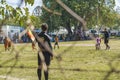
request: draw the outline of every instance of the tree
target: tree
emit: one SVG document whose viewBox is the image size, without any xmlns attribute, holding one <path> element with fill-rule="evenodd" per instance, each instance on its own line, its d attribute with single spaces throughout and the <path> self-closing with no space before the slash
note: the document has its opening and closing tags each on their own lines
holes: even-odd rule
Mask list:
<svg viewBox="0 0 120 80">
<path fill-rule="evenodd" d="M 90 28 L 97 25 L 100 26 L 113 26 L 115 24 L 116 12 L 114 10 L 115 3 L 114 0 L 109 0 L 111 1 L 107 0 L 109 1 L 109 5 L 108 3 L 107 5 L 105 0 L 79 0 L 70 1 L 68 0 L 62 0 L 67 6 L 73 10 L 84 19 L 87 23 L 87 27 L 91 27 Z M 56 5 L 56 2 L 52 0 L 46 1 L 48 0 L 44 0 L 44 3 L 48 4 L 46 6 L 50 8 L 51 9 L 55 8 L 54 9 L 54 10 L 59 11 L 61 11 L 62 15 L 59 20 L 61 20 L 58 22 L 62 22 L 57 25 L 62 25 L 66 27 L 69 33 L 71 33 L 70 29 L 72 25 L 73 27 L 73 25 L 76 26 L 79 22 L 79 25 L 78 26 L 80 27 L 84 25 L 81 25 L 81 21 L 80 24 L 79 21 L 74 19 L 73 17 L 66 12 L 66 10 L 65 10 L 60 7 L 58 6 L 60 5 Z"/>
<path fill-rule="evenodd" d="M 5 24 L 10 25 L 19 25 L 25 27 L 26 26 L 26 22 L 28 18 L 29 17 L 30 17 L 33 23 L 36 27 L 37 27 L 41 26 L 37 23 L 42 21 L 39 19 L 41 18 L 31 15 L 29 15 L 29 13 L 28 8 L 24 8 L 25 13 L 24 15 L 20 7 L 23 2 L 23 0 L 20 0 L 19 5 L 18 3 L 18 7 L 14 8 L 6 3 L 5 0 L 1 0 L 1 4 L 4 6 L 0 6 L 0 13 L 1 11 L 0 15 L 2 16 L 1 23 L 0 24 L 3 25 L 7 25 Z M 33 5 L 34 1 L 35 0 L 25 0 L 25 4 L 26 3 Z"/>
<path fill-rule="evenodd" d="M 73 34 L 71 28 L 73 25 L 75 28 L 76 29 L 80 29 L 84 26 L 82 20 L 78 20 L 81 18 L 87 22 L 86 27 L 88 28 L 92 28 L 92 27 L 97 25 L 100 26 L 114 26 L 116 23 L 116 15 L 117 15 L 115 11 L 114 10 L 115 3 L 114 1 L 116 0 L 107 0 L 107 2 L 106 1 L 106 0 L 75 0 L 62 0 L 62 2 L 66 5 L 72 10 L 69 12 L 68 9 L 64 9 L 67 8 L 59 3 L 61 0 L 43 0 L 42 12 L 42 16 L 41 14 L 40 18 L 36 17 L 30 17 L 32 18 L 34 22 L 33 22 L 36 26 L 40 23 L 36 22 L 39 20 L 41 22 L 46 22 L 48 23 L 50 27 L 50 31 L 53 31 L 57 29 L 61 26 L 65 27 L 68 31 L 69 35 L 72 34 Z M 19 18 L 16 18 L 19 20 L 15 20 L 17 24 L 19 23 L 23 25 L 25 19 L 27 19 L 27 17 L 26 17 L 29 13 L 27 8 L 25 9 L 26 15 Z M 78 19 L 72 14 L 71 16 L 71 14 L 73 10 L 75 13 L 79 15 L 81 17 Z M 26 3 L 33 4 L 33 1 L 29 0 L 25 0 Z M 1 8 L 2 12 L 1 14 L 5 16 L 4 13 L 4 9 L 3 7 Z M 19 14 L 17 9 L 17 11 L 14 12 L 17 13 L 17 14 L 18 15 L 14 14 L 19 17 Z M 109 2 L 109 4 L 107 4 L 105 3 Z M 14 9 L 13 8 L 13 13 L 14 11 Z M 10 12 L 11 14 L 11 11 Z"/>
<path fill-rule="evenodd" d="M 0 24 L 3 25 L 9 24 L 10 25 L 19 25 L 19 23 L 20 19 L 23 14 L 20 8 L 19 7 L 15 8 L 13 8 L 13 7 L 8 5 L 4 0 L 1 0 L 1 2 L 3 6 L 0 6 L 1 8 L 0 7 L 1 11 L 0 15 L 2 16 L 1 23 Z"/>
</svg>

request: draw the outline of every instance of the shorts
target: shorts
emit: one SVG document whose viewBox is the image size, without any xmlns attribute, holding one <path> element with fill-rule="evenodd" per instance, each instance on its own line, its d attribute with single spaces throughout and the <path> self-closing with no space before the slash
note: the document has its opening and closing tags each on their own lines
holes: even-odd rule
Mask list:
<svg viewBox="0 0 120 80">
<path fill-rule="evenodd" d="M 55 42 L 55 45 L 58 45 L 58 42 Z"/>
<path fill-rule="evenodd" d="M 50 64 L 50 60 L 51 62 L 50 57 L 51 57 L 49 52 L 44 52 L 40 53 L 41 54 L 43 54 L 45 61 L 46 65 L 49 66 Z M 38 54 L 38 65 L 41 65 L 42 63 L 42 61 L 39 55 L 39 53 Z"/>
<path fill-rule="evenodd" d="M 109 41 L 109 39 L 104 39 L 104 43 L 108 43 Z"/>
</svg>

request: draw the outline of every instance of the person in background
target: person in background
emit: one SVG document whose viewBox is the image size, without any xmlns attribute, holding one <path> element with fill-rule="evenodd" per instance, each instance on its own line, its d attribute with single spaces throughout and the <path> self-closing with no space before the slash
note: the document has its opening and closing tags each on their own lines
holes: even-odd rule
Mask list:
<svg viewBox="0 0 120 80">
<path fill-rule="evenodd" d="M 106 50 L 111 48 L 110 47 L 108 44 L 109 42 L 109 34 L 106 28 L 105 27 L 103 34 L 104 32 L 104 43 L 106 47 Z"/>
<path fill-rule="evenodd" d="M 11 44 L 11 40 L 7 37 L 5 37 L 4 42 L 5 51 L 10 50 Z"/>
<path fill-rule="evenodd" d="M 55 50 L 56 46 L 59 48 L 59 39 L 57 35 L 56 35 L 54 39 L 55 41 L 54 48 Z"/>
<path fill-rule="evenodd" d="M 98 34 L 96 37 L 96 46 L 95 44 L 96 50 L 98 50 L 102 47 L 100 47 L 101 42 L 101 38 L 99 36 Z"/>
</svg>

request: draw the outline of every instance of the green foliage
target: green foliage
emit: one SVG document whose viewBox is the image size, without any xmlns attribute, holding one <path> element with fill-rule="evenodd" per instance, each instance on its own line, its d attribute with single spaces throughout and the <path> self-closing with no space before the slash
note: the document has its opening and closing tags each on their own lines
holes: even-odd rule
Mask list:
<svg viewBox="0 0 120 80">
<path fill-rule="evenodd" d="M 26 24 L 26 22 L 29 16 L 31 19 L 33 24 L 36 28 L 39 28 L 42 22 L 40 17 L 31 16 L 29 15 L 29 11 L 28 8 L 24 8 L 25 13 L 24 15 L 21 9 L 21 8 L 18 7 L 14 8 L 13 7 L 8 5 L 4 0 L 1 0 L 4 2 L 2 3 L 5 7 L 0 6 L 0 16 L 1 14 L 3 18 L 2 19 L 0 22 L 2 22 L 0 24 L 5 25 L 3 24 L 12 25 L 19 25 L 23 27 L 24 27 L 28 26 Z M 33 5 L 34 4 L 34 0 L 25 0 L 25 4 L 28 4 Z"/>
<path fill-rule="evenodd" d="M 35 27 L 36 28 L 40 28 L 42 23 L 41 18 L 36 16 L 30 16 L 32 22 Z"/>
<path fill-rule="evenodd" d="M 6 1 L 2 0 L 3 2 L 1 3 L 5 6 L 4 7 L 0 6 L 0 15 L 2 15 L 2 23 L 3 21 L 2 25 L 6 24 L 9 25 L 17 25 L 26 26 L 26 24 L 25 21 L 26 23 L 27 18 L 29 15 L 29 13 L 28 8 L 24 8 L 25 13 L 25 17 L 24 15 L 21 9 L 21 8 L 18 7 L 14 8 L 6 3 Z M 35 0 L 25 0 L 26 5 L 27 3 L 33 5 L 34 1 Z"/>
<path fill-rule="evenodd" d="M 110 0 L 108 4 L 106 4 L 105 0 L 98 0 L 100 1 L 96 0 L 62 0 L 65 4 L 79 15 L 86 20 L 87 24 L 87 27 L 91 26 L 90 27 L 98 25 L 100 26 L 102 25 L 111 27 L 112 26 L 116 24 L 115 22 L 116 18 L 116 12 L 114 10 L 115 2 L 114 0 Z M 56 5 L 56 2 L 52 0 L 44 0 L 43 2 L 46 6 L 52 10 L 54 9 L 54 11 L 60 11 L 62 14 L 62 16 L 60 16 L 59 20 L 58 17 L 56 17 L 55 22 L 53 17 L 52 20 L 55 23 L 57 23 L 57 25 L 60 25 L 65 27 L 69 25 L 66 24 L 69 22 L 71 27 L 72 26 L 76 26 L 78 22 L 77 20 L 76 20 L 64 10 L 58 5 Z M 46 17 L 47 17 L 47 18 L 51 16 L 49 15 L 52 15 L 48 13 L 43 10 L 43 15 L 41 16 Z M 50 23 L 50 18 L 47 20 L 49 23 L 47 24 L 51 24 Z M 58 29 L 55 27 L 53 27 L 53 29 Z M 60 20 L 59 21 L 59 22 L 56 21 Z"/>
<path fill-rule="evenodd" d="M 2 16 L 4 16 L 4 8 L 2 8 Z"/>
<path fill-rule="evenodd" d="M 27 16 L 24 16 L 20 17 L 20 18 L 19 22 L 20 26 L 26 27 L 27 25 L 26 24 Z"/>
<path fill-rule="evenodd" d="M 27 5 L 27 3 L 33 5 L 34 4 L 34 0 L 24 0 Z"/>
<path fill-rule="evenodd" d="M 97 25 L 102 26 L 107 26 L 111 27 L 116 25 L 119 20 L 120 19 L 116 19 L 117 15 L 115 11 L 114 12 L 115 0 L 109 0 L 109 4 L 106 4 L 105 0 L 62 0 L 66 5 L 83 18 L 87 23 L 87 27 L 91 27 L 90 28 Z M 50 28 L 50 31 L 55 31 L 53 30 L 59 29 L 59 26 L 63 26 L 67 28 L 69 26 L 69 27 L 73 26 L 77 26 L 78 22 L 76 19 L 75 19 L 69 14 L 59 5 L 54 1 L 56 0 L 43 0 L 43 2 L 47 8 L 51 9 L 50 10 L 62 13 L 62 16 L 59 16 L 48 12 L 44 10 L 42 10 L 42 14 L 41 17 L 34 17 L 33 20 L 35 22 L 33 22 L 35 26 L 40 26 L 38 25 L 42 23 L 40 22 L 47 22 Z M 3 19 L 5 19 L 7 20 L 3 22 L 5 23 L 3 24 L 12 24 L 26 26 L 24 21 L 25 21 L 26 17 L 25 20 L 23 17 L 27 16 L 28 18 L 29 14 L 28 8 L 24 8 L 25 14 L 25 16 L 23 16 L 23 14 L 20 8 L 18 8 L 14 9 L 14 8 L 6 4 L 5 0 L 3 0 L 0 2 L 6 6 L 4 7 L 0 6 L 0 15 L 2 15 Z M 25 3 L 33 5 L 34 4 L 34 0 L 25 0 Z M 7 19 L 5 18 L 9 18 Z M 69 22 L 69 25 L 68 24 Z"/>
<path fill-rule="evenodd" d="M 4 23 L 0 23 L 0 24 L 4 25 L 8 24 L 7 25 L 9 24 L 10 25 L 20 25 L 18 23 L 21 16 L 22 16 L 22 12 L 20 8 L 16 8 L 16 9 L 9 5 L 5 3 L 3 3 L 4 7 L 1 6 L 0 10 L 2 10 L 2 13 L 1 11 L 0 15 L 2 15 L 2 21 L 0 21 Z"/>
<path fill-rule="evenodd" d="M 27 16 L 29 16 L 29 12 L 28 8 L 24 8 L 25 14 Z"/>
</svg>

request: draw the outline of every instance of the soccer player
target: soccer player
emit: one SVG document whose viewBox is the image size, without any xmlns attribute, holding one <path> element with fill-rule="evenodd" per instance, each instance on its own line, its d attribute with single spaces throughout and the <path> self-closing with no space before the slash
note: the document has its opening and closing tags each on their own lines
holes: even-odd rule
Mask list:
<svg viewBox="0 0 120 80">
<path fill-rule="evenodd" d="M 110 47 L 108 44 L 109 42 L 109 34 L 106 28 L 104 30 L 104 43 L 106 46 L 106 50 L 111 48 Z"/>
<path fill-rule="evenodd" d="M 40 39 L 37 39 L 38 45 L 38 46 L 40 49 L 42 53 L 39 54 L 38 52 L 38 67 L 37 72 L 39 80 L 41 80 L 42 69 L 43 67 L 43 62 L 42 58 L 40 54 L 42 54 L 44 58 L 45 64 L 46 62 L 47 70 L 43 72 L 45 73 L 44 74 L 45 80 L 48 80 L 48 75 L 49 75 L 48 71 L 49 64 L 50 66 L 51 58 L 54 56 L 51 54 L 50 50 L 51 52 L 52 50 L 52 46 L 50 40 L 51 39 L 49 35 L 47 34 L 48 26 L 46 23 L 43 23 L 41 26 L 41 31 L 42 29 L 41 33 L 38 34 L 38 38 Z M 48 49 L 44 49 L 46 48 L 43 46 L 47 46 Z M 42 45 L 41 43 L 42 41 Z M 50 51 L 48 51 L 49 49 Z"/>
<path fill-rule="evenodd" d="M 56 48 L 56 44 L 59 49 L 59 43 L 58 45 L 59 39 L 57 35 L 56 34 L 55 39 L 54 50 Z"/>
<path fill-rule="evenodd" d="M 9 50 L 11 46 L 11 42 L 9 38 L 7 37 L 5 37 L 4 42 L 5 51 Z"/>
</svg>

